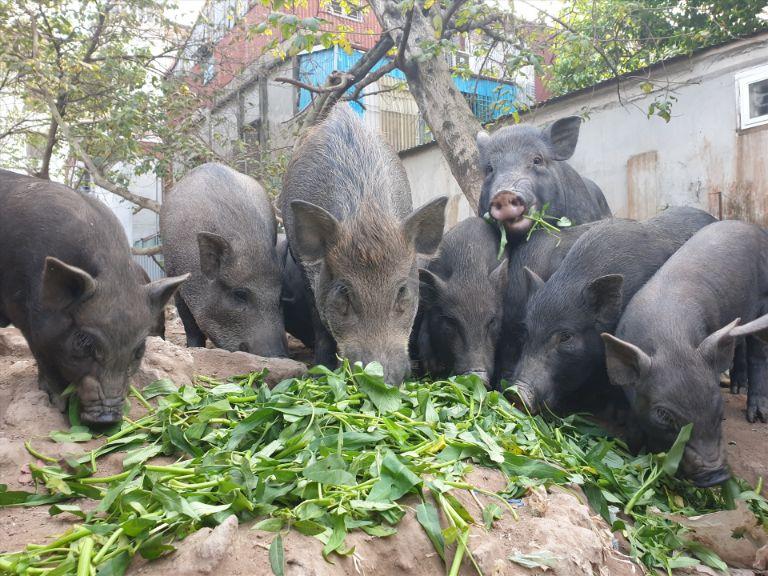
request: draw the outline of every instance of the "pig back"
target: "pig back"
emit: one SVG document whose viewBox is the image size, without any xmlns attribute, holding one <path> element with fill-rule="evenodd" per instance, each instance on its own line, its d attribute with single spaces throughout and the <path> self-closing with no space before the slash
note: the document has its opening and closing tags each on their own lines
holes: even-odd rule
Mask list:
<svg viewBox="0 0 768 576">
<path fill-rule="evenodd" d="M 3 221 L 0 231 L 0 316 L 7 313 L 10 321 L 26 333 L 39 305 L 39 292 L 45 258 L 51 256 L 88 272 L 104 287 L 114 287 L 125 294 L 123 300 L 133 297 L 137 304 L 141 296 L 132 266 L 128 240 L 117 218 L 105 204 L 96 199 L 77 192 L 63 185 L 6 171 L 0 169 L 0 211 Z"/>
<path fill-rule="evenodd" d="M 294 245 L 294 219 L 290 204 L 293 200 L 300 200 L 320 206 L 341 222 L 355 214 L 362 205 L 379 213 L 381 219 L 393 218 L 400 221 L 412 212 L 411 194 L 405 169 L 396 154 L 379 136 L 365 127 L 355 113 L 345 104 L 336 107 L 329 117 L 305 136 L 295 149 L 285 176 L 280 205 L 289 245 Z"/>
<path fill-rule="evenodd" d="M 208 232 L 216 234 L 228 240 L 242 261 L 250 263 L 253 269 L 260 269 L 264 258 L 276 259 L 275 247 L 277 238 L 277 226 L 273 208 L 266 193 L 257 181 L 221 164 L 208 163 L 195 168 L 182 178 L 167 195 L 161 209 L 160 222 L 166 271 L 169 276 L 191 272 L 193 276 L 182 287 L 181 292 L 188 303 L 194 303 L 202 284 L 206 282 L 200 271 L 200 258 L 197 237 L 198 232 Z"/>
</svg>

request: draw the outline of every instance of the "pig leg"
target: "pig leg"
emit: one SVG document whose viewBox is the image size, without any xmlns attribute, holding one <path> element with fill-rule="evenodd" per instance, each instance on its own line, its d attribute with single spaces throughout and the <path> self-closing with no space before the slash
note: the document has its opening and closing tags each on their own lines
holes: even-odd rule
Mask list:
<svg viewBox="0 0 768 576">
<path fill-rule="evenodd" d="M 60 379 L 54 370 L 48 367 L 46 363 L 38 359 L 38 385 L 41 390 L 47 393 L 51 404 L 61 412 L 65 412 L 67 408 L 68 398 L 61 395 L 66 386 L 62 385 Z"/>
<path fill-rule="evenodd" d="M 747 340 L 748 368 L 748 376 L 749 382 L 747 404 L 747 421 L 752 422 L 760 421 L 768 423 L 768 345 L 756 338 L 749 336 Z"/>
<path fill-rule="evenodd" d="M 175 302 L 178 312 L 183 324 L 185 331 L 187 343 L 187 347 L 205 347 L 206 341 L 206 337 L 200 329 L 195 320 L 191 312 L 178 291 L 175 296 Z"/>
<path fill-rule="evenodd" d="M 746 391 L 747 387 L 748 375 L 747 346 L 746 340 L 737 344 L 732 365 L 729 372 L 730 382 L 730 390 L 732 394 L 739 394 L 742 389 Z"/>
<path fill-rule="evenodd" d="M 0 314 L 0 328 L 4 328 L 10 325 L 10 320 L 7 318 L 1 313 Z"/>
</svg>

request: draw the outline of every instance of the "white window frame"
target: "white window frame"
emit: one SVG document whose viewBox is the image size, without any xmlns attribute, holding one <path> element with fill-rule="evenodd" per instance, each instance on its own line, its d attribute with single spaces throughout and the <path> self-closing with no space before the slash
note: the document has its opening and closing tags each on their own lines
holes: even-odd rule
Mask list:
<svg viewBox="0 0 768 576">
<path fill-rule="evenodd" d="M 739 129 L 744 130 L 763 125 L 768 124 L 768 113 L 752 118 L 749 115 L 750 106 L 749 97 L 749 86 L 757 82 L 768 80 L 768 65 L 762 65 L 739 73 L 735 75 L 738 107 Z"/>
<path fill-rule="evenodd" d="M 338 10 L 334 5 L 334 0 L 328 0 L 325 11 L 330 14 L 337 17 L 343 18 L 357 22 L 363 22 L 364 18 L 362 12 L 363 8 L 362 6 L 352 13 L 346 13 L 338 0 L 335 3 L 339 6 Z"/>
</svg>

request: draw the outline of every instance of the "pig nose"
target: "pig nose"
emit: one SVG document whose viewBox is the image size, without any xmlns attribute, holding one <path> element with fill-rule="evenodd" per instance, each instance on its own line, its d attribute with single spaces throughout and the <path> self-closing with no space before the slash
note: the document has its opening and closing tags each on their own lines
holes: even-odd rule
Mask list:
<svg viewBox="0 0 768 576">
<path fill-rule="evenodd" d="M 535 393 L 531 386 L 527 382 L 520 380 L 516 380 L 513 385 L 517 387 L 519 397 L 529 412 L 534 415 L 538 413 L 538 404 Z"/>
<path fill-rule="evenodd" d="M 706 471 L 692 475 L 690 478 L 693 483 L 698 487 L 705 488 L 711 487 L 722 483 L 728 480 L 731 475 L 727 467 L 723 467 L 712 470 Z"/>
<path fill-rule="evenodd" d="M 521 195 L 514 191 L 510 190 L 501 190 L 494 195 L 490 204 L 490 213 L 493 218 L 498 221 L 516 220 L 522 217 L 526 210 L 526 203 Z"/>
</svg>

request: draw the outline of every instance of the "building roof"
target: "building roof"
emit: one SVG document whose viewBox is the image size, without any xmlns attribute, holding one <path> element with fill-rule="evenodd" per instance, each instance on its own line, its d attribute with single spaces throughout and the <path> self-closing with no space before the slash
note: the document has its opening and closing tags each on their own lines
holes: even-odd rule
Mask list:
<svg viewBox="0 0 768 576">
<path fill-rule="evenodd" d="M 757 38 L 768 41 L 768 30 L 762 30 L 721 43 L 696 49 L 687 54 L 681 54 L 623 74 L 582 88 L 538 102 L 526 110 L 519 113 L 520 116 L 526 116 L 537 109 L 579 97 L 583 95 L 619 85 L 623 81 L 636 78 L 642 75 L 648 76 L 653 72 L 667 67 L 674 64 L 702 57 L 714 52 L 721 50 L 726 47 Z M 435 140 L 399 152 L 400 157 L 404 157 L 436 145 Z M 507 124 L 515 117 L 511 113 L 495 120 L 492 124 Z"/>
</svg>

